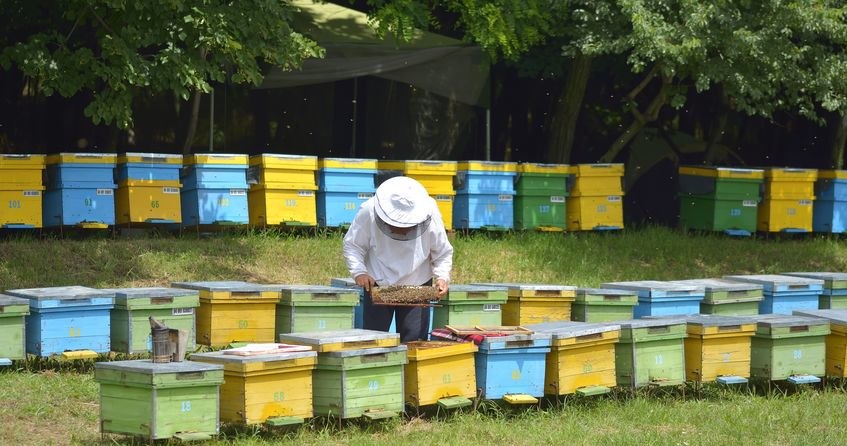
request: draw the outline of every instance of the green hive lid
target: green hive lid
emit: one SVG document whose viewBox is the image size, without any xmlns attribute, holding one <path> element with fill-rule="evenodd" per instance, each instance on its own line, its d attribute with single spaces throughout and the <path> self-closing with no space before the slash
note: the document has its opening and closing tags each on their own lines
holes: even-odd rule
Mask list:
<svg viewBox="0 0 847 446">
<path fill-rule="evenodd" d="M 496 287 L 500 289 L 514 289 L 528 291 L 575 291 L 577 287 L 572 286 L 549 284 L 518 283 L 517 283 L 475 283 L 472 285 L 481 286 L 485 286 Z"/>
<path fill-rule="evenodd" d="M 285 334 L 279 334 L 280 342 L 293 341 L 308 345 L 319 345 L 332 344 L 346 342 L 355 342 L 370 341 L 384 339 L 399 339 L 399 334 L 373 330 L 359 329 L 350 329 L 348 330 L 337 330 L 318 332 L 305 332 Z"/>
<path fill-rule="evenodd" d="M 717 278 L 706 278 L 704 279 L 693 279 L 672 281 L 673 283 L 677 283 L 696 286 L 704 289 L 708 293 L 723 291 L 739 291 L 762 290 L 762 284 L 740 282 Z"/>
<path fill-rule="evenodd" d="M 349 357 L 380 354 L 386 353 L 407 352 L 407 346 L 403 344 L 391 347 L 378 347 L 362 349 L 336 351 L 321 353 L 321 357 Z"/>
<path fill-rule="evenodd" d="M 659 317 L 648 319 L 647 318 L 615 321 L 606 324 L 619 324 L 622 330 L 626 329 L 631 330 L 646 328 L 660 327 L 672 325 L 681 325 L 686 324 L 686 316 L 671 316 L 667 317 Z"/>
<path fill-rule="evenodd" d="M 313 285 L 289 285 L 276 284 L 272 285 L 264 285 L 268 289 L 280 292 L 280 304 L 291 304 L 297 302 L 309 302 L 348 305 L 357 305 L 359 301 L 359 291 L 348 287 Z"/>
<path fill-rule="evenodd" d="M 631 291 L 622 289 L 602 288 L 577 288 L 576 293 L 577 296 L 618 296 L 622 297 L 627 296 L 634 296 L 638 297 L 636 293 Z"/>
<path fill-rule="evenodd" d="M 793 315 L 798 316 L 813 317 L 828 320 L 833 323 L 840 325 L 847 325 L 847 309 L 824 309 L 820 310 L 793 310 Z"/>
<path fill-rule="evenodd" d="M 307 351 L 285 352 L 246 356 L 229 354 L 224 351 L 220 351 L 201 353 L 195 353 L 191 355 L 191 359 L 198 358 L 204 358 L 213 359 L 213 362 L 242 364 L 253 363 L 279 361 L 290 360 L 317 356 L 317 351 Z"/>
<path fill-rule="evenodd" d="M 693 292 L 703 291 L 703 288 L 699 286 L 667 281 L 644 280 L 646 281 L 636 281 L 610 282 L 601 284 L 601 288 L 608 288 L 649 292 L 659 291 L 670 292 Z"/>
<path fill-rule="evenodd" d="M 222 291 L 245 292 L 260 292 L 268 289 L 264 287 L 266 286 L 242 281 L 201 281 L 197 282 L 175 282 L 171 284 L 176 287 L 207 291 Z"/>
<path fill-rule="evenodd" d="M 814 317 L 774 314 L 764 314 L 762 315 L 748 316 L 748 318 L 756 322 L 759 327 L 779 328 L 780 327 L 789 327 L 801 325 L 809 326 L 822 325 L 829 325 L 829 320 L 816 317 Z"/>
<path fill-rule="evenodd" d="M 224 366 L 217 364 L 213 364 L 189 361 L 162 363 L 154 363 L 149 359 L 106 362 L 99 362 L 95 363 L 95 369 L 105 370 L 106 369 L 127 372 L 141 373 L 147 375 L 173 374 L 191 372 L 199 372 L 222 371 Z"/>
<path fill-rule="evenodd" d="M 802 277 L 814 279 L 823 280 L 825 288 L 830 289 L 843 289 L 847 288 L 847 273 L 841 272 L 789 272 L 783 274 L 789 276 Z"/>
<path fill-rule="evenodd" d="M 9 290 L 4 291 L 10 295 L 16 296 L 38 301 L 51 300 L 74 300 L 98 298 L 106 298 L 113 299 L 115 294 L 107 290 L 102 290 L 80 286 L 65 286 L 61 287 L 53 287 Z"/>
<path fill-rule="evenodd" d="M 116 301 L 123 301 L 140 298 L 162 298 L 171 297 L 194 296 L 199 296 L 198 291 L 189 289 L 177 288 L 155 287 L 140 287 L 136 288 L 124 288 L 104 289 L 104 291 L 114 292 Z"/>
<path fill-rule="evenodd" d="M 762 284 L 766 291 L 772 291 L 777 288 L 781 287 L 804 286 L 816 286 L 820 287 L 824 284 L 823 280 L 785 275 L 771 274 L 763 275 L 732 275 L 724 276 L 725 279 L 736 281 L 741 281 Z"/>
<path fill-rule="evenodd" d="M 23 298 L 0 294 L 0 313 L 7 315 L 10 314 L 29 314 L 29 301 Z M 14 307 L 16 306 L 22 307 L 17 311 L 11 312 L 12 308 L 5 308 L 8 307 Z"/>
<path fill-rule="evenodd" d="M 552 322 L 528 325 L 524 327 L 537 332 L 543 332 L 552 334 L 553 339 L 566 339 L 620 330 L 620 325 L 605 323 L 590 323 L 561 321 L 559 322 Z"/>
<path fill-rule="evenodd" d="M 709 327 L 736 326 L 743 324 L 752 324 L 757 322 L 753 317 L 716 315 L 706 314 L 696 314 L 682 317 L 686 322 L 688 324 Z"/>
</svg>

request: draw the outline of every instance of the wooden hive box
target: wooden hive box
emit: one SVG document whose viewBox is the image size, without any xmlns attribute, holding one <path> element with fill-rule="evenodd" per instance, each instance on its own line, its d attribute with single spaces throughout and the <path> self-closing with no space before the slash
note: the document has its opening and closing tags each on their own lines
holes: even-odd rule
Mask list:
<svg viewBox="0 0 847 446">
<path fill-rule="evenodd" d="M 621 336 L 615 348 L 615 363 L 618 385 L 636 388 L 647 386 L 665 386 L 682 384 L 685 380 L 684 339 L 686 335 L 686 322 L 681 319 L 639 319 L 619 322 L 621 329 Z"/>
<path fill-rule="evenodd" d="M 483 283 L 474 285 L 497 286 L 507 289 L 508 300 L 503 307 L 502 324 L 518 326 L 541 323 L 571 320 L 571 307 L 576 295 L 576 287 L 572 286 L 545 284 L 501 283 Z"/>
<path fill-rule="evenodd" d="M 502 400 L 512 404 L 536 403 L 538 398 L 544 395 L 545 359 L 551 348 L 552 336 L 548 333 L 536 333 L 532 334 L 522 334 L 485 338 L 480 344 L 475 358 L 476 380 L 481 392 L 480 397 L 491 400 Z"/>
<path fill-rule="evenodd" d="M 7 294 L 29 300 L 30 314 L 26 319 L 26 332 L 27 352 L 42 357 L 57 355 L 71 356 L 70 352 L 75 352 L 74 357 L 95 357 L 100 353 L 110 352 L 110 311 L 114 304 L 114 293 L 80 286 L 42 288 L 7 290 Z"/>
<path fill-rule="evenodd" d="M 830 324 L 830 334 L 826 336 L 825 346 L 826 350 L 825 359 L 825 363 L 826 375 L 831 377 L 844 378 L 847 374 L 847 309 L 822 309 L 820 310 L 813 310 L 795 311 L 794 315 L 798 316 L 815 317 L 828 320 Z"/>
<path fill-rule="evenodd" d="M 793 276 L 822 280 L 824 281 L 823 289 L 819 297 L 819 309 L 847 309 L 847 273 L 839 272 L 791 272 L 784 275 Z"/>
<path fill-rule="evenodd" d="M 507 292 L 502 288 L 490 286 L 468 285 L 457 284 L 449 286 L 448 295 L 439 301 L 439 306 L 433 308 L 432 326 L 437 329 L 450 325 L 470 326 L 483 325 L 487 326 L 502 325 L 502 306 L 507 300 Z"/>
<path fill-rule="evenodd" d="M 279 341 L 287 344 L 302 345 L 307 345 L 319 353 L 350 350 L 360 350 L 370 348 L 381 348 L 398 346 L 400 342 L 399 334 L 373 330 L 357 329 L 345 330 L 321 331 L 279 334 Z"/>
<path fill-rule="evenodd" d="M 819 296 L 822 292 L 824 281 L 819 279 L 773 274 L 763 275 L 738 275 L 724 276 L 725 279 L 762 285 L 764 298 L 759 304 L 759 314 L 778 314 L 791 315 L 794 310 L 811 310 L 818 309 L 819 303 Z"/>
<path fill-rule="evenodd" d="M 47 156 L 46 181 L 47 189 L 44 194 L 43 205 L 43 223 L 45 227 L 77 226 L 83 228 L 105 228 L 115 224 L 114 173 L 117 154 L 93 153 L 60 153 Z"/>
<path fill-rule="evenodd" d="M 633 319 L 633 310 L 638 301 L 637 293 L 633 291 L 595 288 L 577 288 L 576 297 L 572 307 L 572 320 L 583 322 L 606 322 L 629 319 Z"/>
<path fill-rule="evenodd" d="M 208 282 L 176 282 L 171 285 L 178 288 L 199 290 L 200 304 L 197 310 L 197 343 L 215 347 L 226 346 L 233 342 L 275 342 L 275 311 L 280 293 L 264 286 L 240 281 L 210 281 Z"/>
<path fill-rule="evenodd" d="M 8 365 L 13 360 L 25 359 L 26 355 L 25 342 L 25 316 L 29 315 L 30 311 L 29 301 L 22 298 L 0 294 L 0 337 L 3 341 L 0 345 L 0 364 Z"/>
<path fill-rule="evenodd" d="M 276 315 L 275 334 L 303 332 L 353 329 L 355 308 L 359 303 L 360 293 L 356 288 L 304 285 L 267 285 L 271 288 L 279 289 L 280 295 L 280 300 L 276 307 Z"/>
<path fill-rule="evenodd" d="M 152 341 L 149 317 L 153 317 L 170 328 L 184 330 L 188 336 L 186 351 L 194 350 L 196 344 L 195 311 L 199 304 L 199 293 L 195 290 L 155 287 L 143 288 L 108 289 L 115 294 L 115 307 L 111 310 L 110 327 L 112 351 L 127 353 L 140 353 L 152 351 Z"/>
<path fill-rule="evenodd" d="M 312 376 L 316 363 L 317 352 L 311 351 L 304 351 L 243 356 L 228 354 L 224 351 L 192 354 L 192 361 L 218 364 L 224 367 L 224 382 L 220 388 L 221 400 L 220 416 L 222 422 L 245 424 L 267 423 L 275 426 L 301 423 L 313 415 L 312 404 Z"/>
<path fill-rule="evenodd" d="M 699 382 L 745 383 L 750 375 L 751 338 L 756 330 L 756 322 L 748 318 L 714 315 L 695 315 L 685 317 L 687 325 L 687 335 L 684 342 L 686 373 L 687 380 Z"/>
<path fill-rule="evenodd" d="M 825 340 L 830 333 L 829 321 L 825 319 L 801 316 L 792 316 L 777 314 L 755 316 L 757 328 L 751 342 L 751 376 L 773 381 L 786 380 L 804 383 L 820 381 L 816 377 L 824 376 L 825 372 L 826 345 Z"/>
<path fill-rule="evenodd" d="M 100 429 L 102 433 L 117 433 L 144 437 L 153 440 L 176 437 L 186 439 L 207 438 L 218 433 L 219 415 L 219 387 L 224 377 L 223 367 L 216 364 L 208 364 L 188 361 L 167 363 L 153 363 L 149 360 L 133 360 L 133 361 L 99 362 L 95 364 L 95 379 L 100 385 Z"/>
<path fill-rule="evenodd" d="M 408 362 L 405 366 L 405 400 L 415 406 L 439 405 L 444 408 L 453 408 L 467 406 L 471 404 L 477 390 L 474 365 L 474 354 L 479 349 L 472 343 L 464 343 L 433 341 L 414 341 L 406 344 L 408 351 Z"/>
<path fill-rule="evenodd" d="M 586 396 L 608 393 L 616 385 L 615 358 L 615 345 L 620 336 L 620 326 L 616 324 L 571 322 L 552 322 L 554 323 L 531 325 L 526 328 L 552 334 L 552 347 L 546 358 L 545 393 L 549 395 L 559 395 L 578 394 Z"/>
<path fill-rule="evenodd" d="M 45 156 L 38 154 L 0 154 L 0 203 L 5 203 L 0 209 L 0 228 L 12 229 L 31 228 L 41 228 L 43 224 L 43 192 L 45 188 L 42 183 L 43 172 L 45 168 Z"/>
<path fill-rule="evenodd" d="M 733 281 L 717 278 L 709 278 L 707 279 L 697 279 L 673 281 L 675 283 L 692 285 L 701 287 L 705 290 L 704 298 L 700 305 L 700 314 L 713 314 L 727 316 L 746 316 L 759 314 L 759 306 L 763 298 L 763 285 L 753 283 Z"/>
<path fill-rule="evenodd" d="M 608 288 L 635 291 L 638 295 L 638 304 L 634 307 L 633 314 L 636 319 L 648 316 L 668 316 L 675 315 L 696 314 L 700 313 L 700 304 L 704 297 L 704 289 L 699 286 L 666 281 L 644 280 L 646 281 L 614 282 L 600 284 L 602 288 Z"/>
</svg>

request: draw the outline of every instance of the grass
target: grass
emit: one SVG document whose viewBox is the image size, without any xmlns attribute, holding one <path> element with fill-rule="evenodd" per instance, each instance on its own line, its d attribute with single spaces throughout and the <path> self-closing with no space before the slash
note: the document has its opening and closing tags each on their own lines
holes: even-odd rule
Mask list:
<svg viewBox="0 0 847 446">
<path fill-rule="evenodd" d="M 568 400 L 566 405 L 513 411 L 485 403 L 480 411 L 368 424 L 349 423 L 340 430 L 336 424 L 319 419 L 295 430 L 269 433 L 259 429 L 225 429 L 213 445 L 267 445 L 290 441 L 303 445 L 364 444 L 634 444 L 835 444 L 847 436 L 847 426 L 839 418 L 847 409 L 847 396 L 841 387 L 829 386 L 821 390 L 765 394 L 709 389 L 700 396 L 628 394 L 619 391 L 608 397 Z M 818 236 L 735 239 L 713 234 L 693 234 L 660 227 L 629 228 L 624 233 L 455 235 L 454 282 L 543 282 L 585 286 L 620 280 L 665 280 L 712 277 L 728 274 L 761 274 L 791 271 L 847 271 L 847 245 L 838 237 Z M 303 235 L 268 232 L 213 236 L 91 237 L 80 239 L 13 237 L 0 242 L 0 289 L 71 285 L 98 287 L 159 286 L 175 281 L 210 280 L 245 280 L 263 283 L 328 284 L 331 278 L 347 276 L 341 253 L 341 233 L 331 232 Z M 88 365 L 40 371 L 13 370 L 0 373 L 0 444 L 112 444 L 128 441 L 121 436 L 99 437 L 97 389 Z"/>
</svg>

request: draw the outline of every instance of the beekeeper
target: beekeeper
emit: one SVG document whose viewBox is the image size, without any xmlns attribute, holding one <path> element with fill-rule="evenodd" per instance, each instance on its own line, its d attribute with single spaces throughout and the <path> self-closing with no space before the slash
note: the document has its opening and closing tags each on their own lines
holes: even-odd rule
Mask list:
<svg viewBox="0 0 847 446">
<path fill-rule="evenodd" d="M 434 279 L 439 298 L 446 295 L 452 267 L 453 246 L 449 243 L 442 218 L 435 201 L 418 181 L 403 175 L 386 180 L 378 187 L 374 196 L 363 203 L 345 235 L 343 242 L 343 252 L 349 272 L 357 284 L 365 289 L 363 314 L 365 329 L 388 331 L 395 315 L 398 329 L 402 342 L 426 339 L 429 325 L 430 308 L 381 305 L 374 305 L 369 294 L 373 286 L 412 285 L 432 285 Z"/>
</svg>

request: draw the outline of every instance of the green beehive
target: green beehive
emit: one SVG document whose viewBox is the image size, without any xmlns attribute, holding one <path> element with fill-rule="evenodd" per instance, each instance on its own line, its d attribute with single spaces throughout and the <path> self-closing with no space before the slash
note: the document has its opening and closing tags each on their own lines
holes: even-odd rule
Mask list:
<svg viewBox="0 0 847 446">
<path fill-rule="evenodd" d="M 839 272 L 792 272 L 783 274 L 785 275 L 809 278 L 823 280 L 824 282 L 823 290 L 819 297 L 819 309 L 847 309 L 847 273 Z"/>
<path fill-rule="evenodd" d="M 592 288 L 577 288 L 575 300 L 572 306 L 572 320 L 584 322 L 606 322 L 629 319 L 633 319 L 633 308 L 638 302 L 637 292 L 624 290 Z"/>
<path fill-rule="evenodd" d="M 280 300 L 276 307 L 275 334 L 286 333 L 354 329 L 354 316 L 355 308 L 359 303 L 360 294 L 357 289 L 325 286 L 297 285 L 270 285 L 269 287 L 280 290 Z"/>
<path fill-rule="evenodd" d="M 550 164 L 522 163 L 517 166 L 517 174 L 515 187 L 516 195 L 514 201 L 514 229 L 531 229 L 549 231 L 564 231 L 566 227 L 566 198 L 568 194 L 569 179 L 572 177 L 566 164 Z"/>
<path fill-rule="evenodd" d="M 434 307 L 432 328 L 442 328 L 448 325 L 463 326 L 497 326 L 502 325 L 502 305 L 506 303 L 508 298 L 506 289 L 501 287 L 470 285 L 450 285 L 447 296 L 439 301 L 440 306 Z"/>
<path fill-rule="evenodd" d="M 29 300 L 21 298 L 0 294 L 0 340 L 0 365 L 9 365 L 12 361 L 26 358 L 25 341 L 25 316 L 29 314 Z"/>
<path fill-rule="evenodd" d="M 761 284 L 737 282 L 718 278 L 710 278 L 706 279 L 697 279 L 673 281 L 673 283 L 692 285 L 704 288 L 706 294 L 700 304 L 700 313 L 728 316 L 746 316 L 759 314 L 759 304 L 763 299 L 763 288 Z"/>
<path fill-rule="evenodd" d="M 681 319 L 646 319 L 618 321 L 621 327 L 621 334 L 615 349 L 615 363 L 618 385 L 634 388 L 648 386 L 665 386 L 682 384 L 685 380 L 684 341 L 686 334 L 686 322 Z"/>
<path fill-rule="evenodd" d="M 731 235 L 741 235 L 748 236 L 756 230 L 758 204 L 761 200 L 761 191 L 765 171 L 757 169 L 748 169 L 702 166 L 682 166 L 679 170 L 680 192 L 680 223 L 686 228 L 725 232 Z"/>
<path fill-rule="evenodd" d="M 800 383 L 819 382 L 818 377 L 825 375 L 825 338 L 830 332 L 829 320 L 810 317 L 769 314 L 752 317 L 757 323 L 757 328 L 751 342 L 751 376 L 773 381 L 780 380 L 787 380 Z"/>
<path fill-rule="evenodd" d="M 95 379 L 100 385 L 100 433 L 116 433 L 144 437 L 151 441 L 164 438 L 195 439 L 207 438 L 218 433 L 219 417 L 219 387 L 223 380 L 224 373 L 222 365 L 191 362 L 154 363 L 149 360 L 131 360 L 133 361 L 101 362 L 95 364 Z"/>
<path fill-rule="evenodd" d="M 128 288 L 104 290 L 115 293 L 115 307 L 111 310 L 110 323 L 111 351 L 129 353 L 140 353 L 152 351 L 152 342 L 149 318 L 152 317 L 172 329 L 180 329 L 187 333 L 186 351 L 194 350 L 196 344 L 195 311 L 199 304 L 199 293 L 195 290 L 171 288 L 157 288 Z"/>
</svg>

